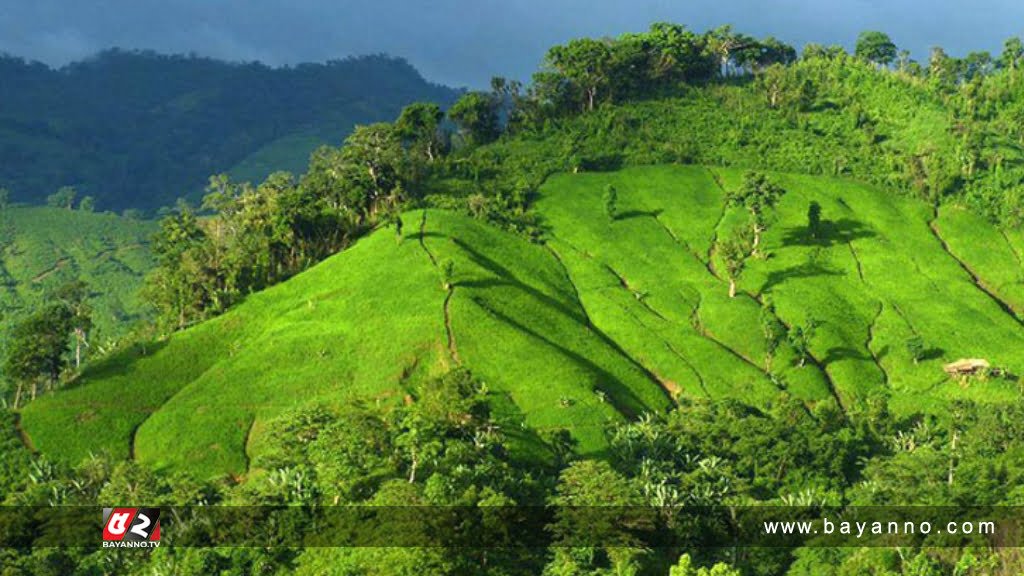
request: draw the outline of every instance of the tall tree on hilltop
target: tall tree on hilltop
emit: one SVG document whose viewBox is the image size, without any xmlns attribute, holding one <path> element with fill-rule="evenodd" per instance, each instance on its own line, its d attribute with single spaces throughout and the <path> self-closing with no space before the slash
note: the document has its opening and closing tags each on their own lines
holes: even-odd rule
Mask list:
<svg viewBox="0 0 1024 576">
<path fill-rule="evenodd" d="M 897 48 L 888 35 L 879 31 L 865 31 L 860 34 L 857 41 L 855 49 L 855 55 L 880 67 L 889 65 L 896 59 L 897 53 Z"/>
<path fill-rule="evenodd" d="M 53 207 L 71 210 L 74 205 L 74 201 L 77 195 L 77 192 L 74 187 L 68 186 L 63 186 L 54 193 L 47 197 L 47 205 Z"/>
<path fill-rule="evenodd" d="M 407 106 L 403 109 L 395 123 L 395 130 L 396 134 L 408 148 L 419 154 L 423 154 L 430 163 L 434 162 L 439 155 L 440 142 L 438 130 L 444 114 L 436 103 L 415 103 Z"/>
<path fill-rule="evenodd" d="M 459 126 L 461 134 L 468 143 L 475 145 L 485 144 L 494 140 L 500 135 L 498 104 L 492 94 L 481 92 L 468 92 L 449 108 L 447 113 L 449 118 Z"/>
<path fill-rule="evenodd" d="M 583 111 L 592 111 L 600 98 L 608 98 L 609 88 L 613 80 L 614 58 L 611 42 L 586 38 L 572 40 L 568 44 L 556 46 L 550 49 L 546 57 L 546 65 L 559 73 L 576 87 L 580 94 L 579 100 Z"/>
<path fill-rule="evenodd" d="M 1024 59 L 1024 42 L 1018 37 L 1012 37 L 1005 41 L 1002 52 L 997 61 L 997 65 L 1001 68 L 1007 69 L 1014 75 Z"/>
</svg>

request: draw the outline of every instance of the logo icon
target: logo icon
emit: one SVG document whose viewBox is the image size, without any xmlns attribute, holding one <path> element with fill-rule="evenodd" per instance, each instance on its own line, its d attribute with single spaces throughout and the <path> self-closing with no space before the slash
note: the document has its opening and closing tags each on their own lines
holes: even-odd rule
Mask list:
<svg viewBox="0 0 1024 576">
<path fill-rule="evenodd" d="M 103 547 L 132 548 L 145 548 L 159 546 L 160 536 L 160 508 L 139 508 L 119 507 L 119 508 L 103 508 Z"/>
</svg>

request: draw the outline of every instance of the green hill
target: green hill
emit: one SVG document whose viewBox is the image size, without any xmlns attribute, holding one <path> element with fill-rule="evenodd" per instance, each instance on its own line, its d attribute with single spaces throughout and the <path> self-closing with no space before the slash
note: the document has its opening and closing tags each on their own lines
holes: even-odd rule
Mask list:
<svg viewBox="0 0 1024 576">
<path fill-rule="evenodd" d="M 114 50 L 56 69 L 0 54 L 0 87 L 0 183 L 19 201 L 39 204 L 61 186 L 75 186 L 81 195 L 93 196 L 101 209 L 154 208 L 173 205 L 178 196 L 198 196 L 210 175 L 231 170 L 236 176 L 258 180 L 279 169 L 302 170 L 311 151 L 320 145 L 340 143 L 355 125 L 394 119 L 403 106 L 418 100 L 448 104 L 458 95 L 456 90 L 426 82 L 406 61 L 379 55 L 278 68 L 256 63 L 231 63 L 193 56 L 168 56 L 145 51 Z"/>
<path fill-rule="evenodd" d="M 122 336 L 132 323 L 143 318 L 145 307 L 139 294 L 142 278 L 154 265 L 148 246 L 150 238 L 157 228 L 153 222 L 133 220 L 114 215 L 52 208 L 11 206 L 0 211 L 0 277 L 2 281 L 0 292 L 0 311 L 4 327 L 0 334 L 1 343 L 12 321 L 25 314 L 45 298 L 46 294 L 70 280 L 79 279 L 88 283 L 91 292 L 90 303 L 94 310 L 94 341 L 98 344 Z"/>
<path fill-rule="evenodd" d="M 982 357 L 1015 374 L 1024 371 L 1024 327 L 1010 310 L 1020 311 L 1021 278 L 1013 272 L 1024 237 L 1007 235 L 951 206 L 936 216 L 926 204 L 842 179 L 775 174 L 787 192 L 765 240 L 767 259 L 751 261 L 739 281 L 740 295 L 730 300 L 713 240 L 745 215 L 725 207 L 724 188 L 738 184 L 741 171 L 688 166 L 635 167 L 615 172 L 555 175 L 543 186 L 536 208 L 548 232 L 548 243 L 538 245 L 465 216 L 438 210 L 405 213 L 405 238 L 399 243 L 393 230 L 381 230 L 297 277 L 250 297 L 226 314 L 145 349 L 136 348 L 92 366 L 70 389 L 34 401 L 22 412 L 22 425 L 40 452 L 72 463 L 101 450 L 166 469 L 187 469 L 204 474 L 242 474 L 261 447 L 263 422 L 302 405 L 340 405 L 351 401 L 400 402 L 416 382 L 461 363 L 486 382 L 493 405 L 525 454 L 543 454 L 539 440 L 552 429 L 569 428 L 584 454 L 600 455 L 605 446 L 605 423 L 669 409 L 673 397 L 733 398 L 763 408 L 788 392 L 810 406 L 837 401 L 846 412 L 861 410 L 872 394 L 888 395 L 893 410 L 940 410 L 953 398 L 1002 403 L 1018 396 L 1017 384 L 999 379 L 961 384 L 944 375 L 942 363 L 964 357 Z M 767 372 L 759 317 L 763 300 L 771 299 L 782 324 L 799 325 L 811 315 L 821 323 L 811 344 L 812 361 L 800 368 L 793 351 L 784 345 Z M 807 235 L 806 210 L 812 200 L 823 206 L 824 233 L 815 241 Z M 619 190 L 620 217 L 609 222 L 600 197 L 609 182 Z M 929 349 L 915 364 L 904 343 L 917 334 Z M 452 263 L 451 292 L 444 287 L 442 270 Z"/>
</svg>

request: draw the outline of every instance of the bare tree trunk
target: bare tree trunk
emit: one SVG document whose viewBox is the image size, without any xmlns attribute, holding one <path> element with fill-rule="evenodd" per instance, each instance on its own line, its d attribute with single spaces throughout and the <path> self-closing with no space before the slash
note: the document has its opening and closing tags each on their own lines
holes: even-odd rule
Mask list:
<svg viewBox="0 0 1024 576">
<path fill-rule="evenodd" d="M 763 230 L 761 226 L 755 224 L 753 227 L 753 239 L 752 244 L 751 255 L 757 256 L 759 253 L 759 248 L 761 237 Z"/>
<path fill-rule="evenodd" d="M 18 409 L 20 404 L 23 388 L 23 382 L 19 382 L 16 391 L 14 402 L 14 409 Z"/>
<path fill-rule="evenodd" d="M 729 298 L 735 298 L 737 289 L 736 282 L 734 278 L 730 277 L 729 280 Z"/>
</svg>

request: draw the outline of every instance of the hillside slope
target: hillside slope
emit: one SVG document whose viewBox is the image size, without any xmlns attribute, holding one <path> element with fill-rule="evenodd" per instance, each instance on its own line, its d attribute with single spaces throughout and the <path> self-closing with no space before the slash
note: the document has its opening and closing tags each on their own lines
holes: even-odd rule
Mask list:
<svg viewBox="0 0 1024 576">
<path fill-rule="evenodd" d="M 142 318 L 145 307 L 139 295 L 143 275 L 153 267 L 153 260 L 148 248 L 150 237 L 157 229 L 153 222 L 132 220 L 112 215 L 52 208 L 15 206 L 0 210 L 0 315 L 2 319 L 1 344 L 11 322 L 40 302 L 48 292 L 73 279 L 81 279 L 88 284 L 92 292 L 90 303 L 93 308 L 94 336 L 98 342 L 119 337 L 132 322 Z"/>
<path fill-rule="evenodd" d="M 788 190 L 765 240 L 766 259 L 749 261 L 736 299 L 729 299 L 714 239 L 745 220 L 743 214 L 725 207 L 725 190 L 737 186 L 742 172 L 693 166 L 655 166 L 608 173 L 562 174 L 548 180 L 535 207 L 549 233 L 546 245 L 537 245 L 467 217 L 439 210 L 405 213 L 405 238 L 399 241 L 393 230 L 381 230 L 303 274 L 248 299 L 224 315 L 151 347 L 129 351 L 90 368 L 74 387 L 37 400 L 22 412 L 22 425 L 40 451 L 72 463 L 95 451 L 203 474 L 245 474 L 249 459 L 260 450 L 262 424 L 277 414 L 303 405 L 406 401 L 414 383 L 461 363 L 486 382 L 502 427 L 528 453 L 535 453 L 547 431 L 569 428 L 582 454 L 601 455 L 605 423 L 669 408 L 673 398 L 732 398 L 762 408 L 788 392 L 812 409 L 833 404 L 854 415 L 874 393 L 890 396 L 893 409 L 941 409 L 955 397 L 996 403 L 1018 397 L 1017 383 L 1001 379 L 956 383 L 943 374 L 942 363 L 962 357 L 983 357 L 1015 374 L 1024 371 L 1024 328 L 1017 317 L 1020 278 L 1011 273 L 1021 240 L 949 209 L 936 216 L 927 205 L 854 182 L 810 176 L 773 175 Z M 820 323 L 810 348 L 813 358 L 802 368 L 786 345 L 768 366 L 760 324 L 762 302 L 773 301 L 780 322 L 793 327 L 812 317 Z M 822 204 L 825 233 L 815 241 L 806 234 L 806 210 L 811 199 Z M 600 199 L 607 183 L 618 189 L 621 216 L 609 222 Z M 913 363 L 905 341 L 918 334 L 929 348 L 921 362 Z M 443 270 L 451 266 L 451 284 L 445 287 Z"/>
</svg>

